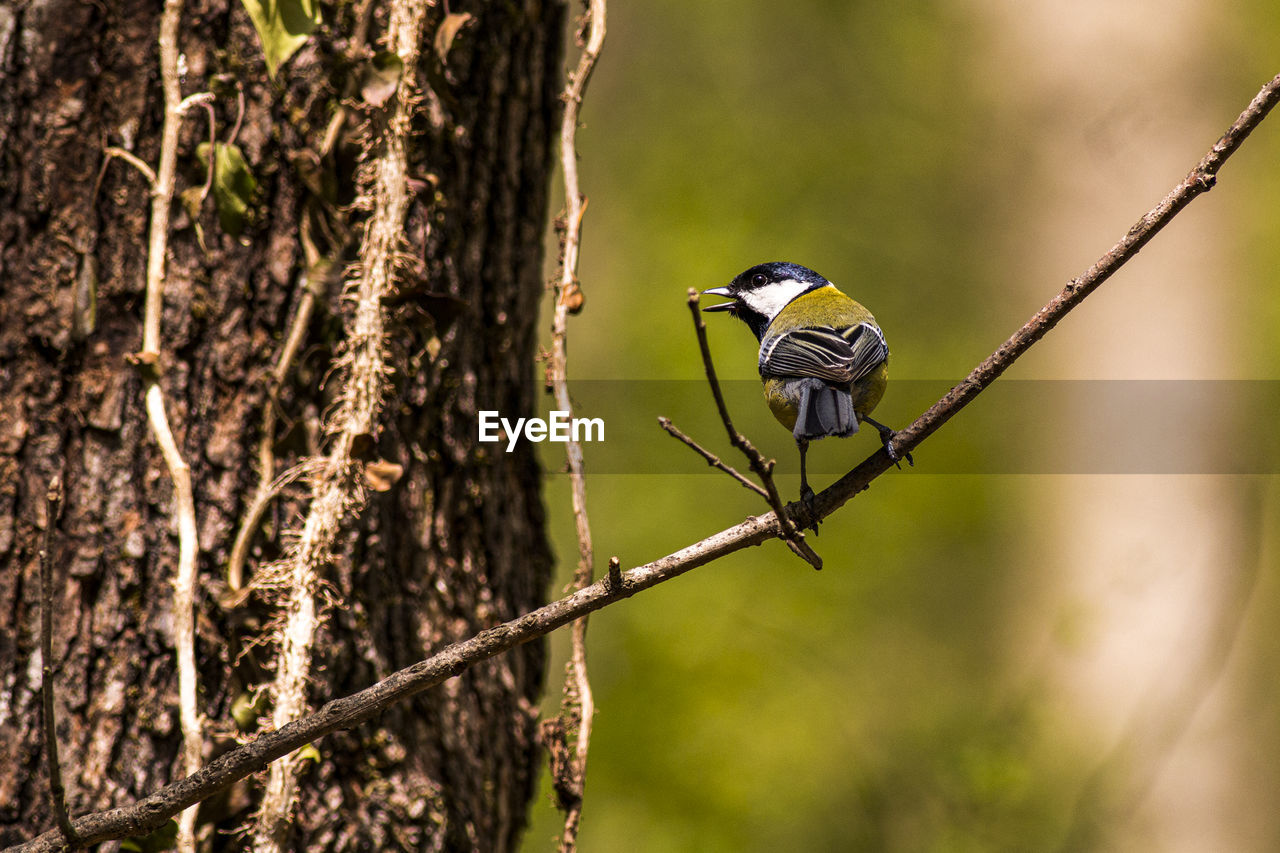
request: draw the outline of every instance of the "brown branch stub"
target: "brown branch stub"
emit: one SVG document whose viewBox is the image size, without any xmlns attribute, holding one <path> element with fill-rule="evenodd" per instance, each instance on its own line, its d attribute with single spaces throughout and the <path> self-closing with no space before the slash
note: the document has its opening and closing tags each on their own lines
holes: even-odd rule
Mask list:
<svg viewBox="0 0 1280 853">
<path fill-rule="evenodd" d="M 63 488 L 60 476 L 55 475 L 49 483 L 46 495 L 46 518 L 40 553 L 41 591 L 41 682 L 46 763 L 48 767 L 50 802 L 60 832 L 68 844 L 74 847 L 80 842 L 68 815 L 65 799 L 65 790 L 61 772 L 56 727 L 52 646 L 54 595 L 53 562 L 52 554 L 54 534 L 60 516 L 63 497 Z"/>
<path fill-rule="evenodd" d="M 657 560 L 600 581 L 549 604 L 448 647 L 355 694 L 330 701 L 314 713 L 224 753 L 192 775 L 167 785 L 132 804 L 79 817 L 72 824 L 84 845 L 151 832 L 179 811 L 202 801 L 266 766 L 270 761 L 337 730 L 351 728 L 394 704 L 459 674 L 475 664 L 548 633 L 594 611 L 742 549 L 778 536 L 778 517 L 756 516 Z M 1205 187 L 1204 177 L 1212 176 L 1280 99 L 1280 74 L 1261 92 L 1188 178 L 1199 188 L 1157 223 L 1145 216 L 1124 240 L 1147 227 L 1143 243 Z M 791 507 L 806 524 L 827 516 L 893 464 L 882 448 L 816 497 L 812 509 L 800 504 Z M 1008 342 L 918 420 L 898 434 L 894 449 L 911 450 L 969 401 L 955 395 L 994 358 L 1009 363 Z M 10 849 L 14 853 L 66 850 L 70 848 L 57 830 L 52 830 Z M 1068 286 L 1064 293 L 1085 282 L 1115 249 Z M 1160 210 L 1172 197 L 1184 191 L 1185 180 L 1154 210 Z M 1124 261 L 1112 259 L 1107 276 Z M 1125 260 L 1141 246 L 1128 248 Z M 1059 320 L 1074 304 L 1056 314 Z M 1093 288 L 1102 283 L 1095 274 Z"/>
<path fill-rule="evenodd" d="M 616 556 L 611 556 L 608 565 L 608 572 L 606 576 L 606 580 L 607 586 L 611 593 L 615 595 L 623 591 L 623 587 L 620 569 L 620 559 Z"/>
</svg>

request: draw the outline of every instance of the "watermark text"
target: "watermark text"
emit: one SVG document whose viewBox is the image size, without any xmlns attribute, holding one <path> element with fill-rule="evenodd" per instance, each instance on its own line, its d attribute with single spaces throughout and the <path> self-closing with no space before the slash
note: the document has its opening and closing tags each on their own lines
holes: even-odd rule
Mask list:
<svg viewBox="0 0 1280 853">
<path fill-rule="evenodd" d="M 483 442 L 500 442 L 504 433 L 507 443 L 506 452 L 511 452 L 522 435 L 527 440 L 533 442 L 551 441 L 556 442 L 588 442 L 604 440 L 604 422 L 602 418 L 572 418 L 568 411 L 556 410 L 550 411 L 548 419 L 536 418 L 518 418 L 513 422 L 494 410 L 483 410 L 478 413 L 478 441 Z"/>
</svg>

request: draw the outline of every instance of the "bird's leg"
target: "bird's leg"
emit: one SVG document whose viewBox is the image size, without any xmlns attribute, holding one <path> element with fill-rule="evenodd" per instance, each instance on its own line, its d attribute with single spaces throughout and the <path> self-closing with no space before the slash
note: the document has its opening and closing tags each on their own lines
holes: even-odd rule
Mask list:
<svg viewBox="0 0 1280 853">
<path fill-rule="evenodd" d="M 815 498 L 815 494 L 809 486 L 807 482 L 806 465 L 806 455 L 809 443 L 807 439 L 801 439 L 797 441 L 800 457 L 800 469 L 801 485 L 800 492 L 801 500 L 808 504 Z"/>
<path fill-rule="evenodd" d="M 901 457 L 892 447 L 892 440 L 896 434 L 896 431 L 866 416 L 862 416 L 862 420 L 877 429 L 886 450 L 891 460 L 900 469 L 900 459 L 905 459 L 909 465 L 914 466 L 913 458 L 909 452 Z"/>
<path fill-rule="evenodd" d="M 800 465 L 801 485 L 800 494 L 801 500 L 807 507 L 811 508 L 816 495 L 807 482 L 806 463 L 806 456 L 809 443 L 808 439 L 797 439 L 800 455 Z M 818 524 L 815 522 L 811 529 L 816 536 L 818 533 Z"/>
</svg>

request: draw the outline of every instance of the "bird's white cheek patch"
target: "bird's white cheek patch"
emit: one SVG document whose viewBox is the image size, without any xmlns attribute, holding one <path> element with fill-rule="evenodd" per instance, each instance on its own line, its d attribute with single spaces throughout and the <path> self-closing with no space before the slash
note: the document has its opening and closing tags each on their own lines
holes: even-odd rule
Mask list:
<svg viewBox="0 0 1280 853">
<path fill-rule="evenodd" d="M 774 283 L 761 288 L 743 293 L 741 299 L 749 308 L 771 319 L 793 299 L 807 290 L 810 285 L 793 279 Z"/>
</svg>

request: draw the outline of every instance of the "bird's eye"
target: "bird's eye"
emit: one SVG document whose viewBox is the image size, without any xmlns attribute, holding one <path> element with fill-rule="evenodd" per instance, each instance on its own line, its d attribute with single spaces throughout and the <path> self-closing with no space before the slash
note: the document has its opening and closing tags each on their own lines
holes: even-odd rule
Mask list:
<svg viewBox="0 0 1280 853">
<path fill-rule="evenodd" d="M 759 287 L 765 285 L 767 282 L 767 278 L 764 274 L 758 273 L 752 276 L 751 283 L 753 287 Z"/>
</svg>

